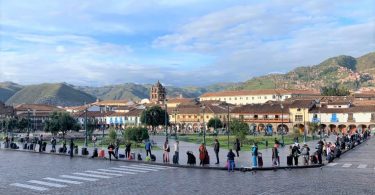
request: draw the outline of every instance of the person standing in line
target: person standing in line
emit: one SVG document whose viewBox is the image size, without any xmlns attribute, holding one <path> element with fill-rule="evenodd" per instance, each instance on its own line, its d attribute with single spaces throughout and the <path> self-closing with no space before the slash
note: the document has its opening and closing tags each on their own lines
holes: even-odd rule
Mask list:
<svg viewBox="0 0 375 195">
<path fill-rule="evenodd" d="M 168 143 L 168 139 L 167 139 L 164 144 L 163 148 L 164 152 L 163 157 L 163 162 L 165 163 L 169 163 L 169 157 L 170 147 Z"/>
<path fill-rule="evenodd" d="M 149 139 L 146 143 L 145 148 L 146 152 L 146 156 L 150 156 L 149 155 L 151 156 L 151 150 L 152 146 L 150 141 Z"/>
<path fill-rule="evenodd" d="M 39 146 L 39 152 L 42 152 L 43 136 L 42 133 L 39 138 L 38 144 Z"/>
<path fill-rule="evenodd" d="M 115 150 L 114 154 L 117 159 L 119 155 L 120 141 L 118 139 L 116 141 Z"/>
<path fill-rule="evenodd" d="M 111 157 L 113 154 L 114 158 L 118 159 L 119 158 L 115 155 L 114 151 L 114 147 L 115 148 L 113 144 L 111 143 L 108 147 L 108 153 L 110 161 L 111 161 Z"/>
<path fill-rule="evenodd" d="M 202 143 L 199 148 L 199 153 L 200 165 L 202 165 L 203 167 L 204 163 L 206 153 L 205 149 L 206 151 L 204 144 Z"/>
<path fill-rule="evenodd" d="M 306 143 L 303 145 L 303 147 L 301 153 L 303 157 L 304 161 L 304 165 L 307 166 L 309 163 L 309 153 L 310 149 Z"/>
<path fill-rule="evenodd" d="M 239 157 L 239 152 L 241 148 L 240 142 L 238 138 L 236 138 L 235 147 L 237 157 Z"/>
<path fill-rule="evenodd" d="M 324 143 L 321 139 L 318 143 L 317 147 L 316 150 L 317 148 L 317 153 L 318 163 L 321 164 L 322 164 L 323 147 Z"/>
<path fill-rule="evenodd" d="M 235 155 L 232 150 L 233 149 L 230 149 L 227 155 L 228 161 L 227 166 L 228 164 L 228 172 L 230 172 L 230 169 L 233 173 L 234 171 L 234 161 Z"/>
<path fill-rule="evenodd" d="M 176 159 L 176 163 L 179 164 L 179 142 L 177 139 L 176 142 L 174 144 L 174 148 Z"/>
<path fill-rule="evenodd" d="M 96 148 L 96 145 L 97 139 L 96 135 L 93 135 L 92 138 L 92 140 L 94 148 Z"/>
<path fill-rule="evenodd" d="M 125 147 L 125 158 L 126 158 L 130 159 L 131 145 L 131 144 L 132 143 L 128 142 Z"/>
<path fill-rule="evenodd" d="M 219 144 L 218 139 L 215 139 L 214 146 L 214 151 L 216 156 L 217 162 L 214 164 L 219 164 L 219 157 L 220 143 Z"/>
<path fill-rule="evenodd" d="M 72 159 L 73 155 L 74 145 L 73 138 L 71 138 L 70 147 L 70 156 Z"/>
<path fill-rule="evenodd" d="M 274 146 L 272 150 L 272 160 L 273 166 L 280 166 L 279 162 L 279 158 L 278 149 L 277 150 L 278 145 L 276 144 L 274 144 Z"/>
<path fill-rule="evenodd" d="M 257 162 L 258 152 L 258 148 L 256 143 L 254 143 L 252 147 L 252 155 L 253 167 L 257 167 Z"/>
<path fill-rule="evenodd" d="M 300 152 L 298 143 L 295 143 L 292 149 L 292 152 L 294 161 L 294 165 L 297 166 L 298 166 L 298 159 L 301 152 Z"/>
<path fill-rule="evenodd" d="M 51 141 L 52 147 L 52 151 L 55 152 L 56 152 L 56 141 L 55 137 L 52 137 Z"/>
</svg>

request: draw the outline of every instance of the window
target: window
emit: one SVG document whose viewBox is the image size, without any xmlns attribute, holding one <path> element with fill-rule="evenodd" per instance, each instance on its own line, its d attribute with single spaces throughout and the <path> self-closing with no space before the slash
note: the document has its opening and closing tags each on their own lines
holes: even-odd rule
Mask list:
<svg viewBox="0 0 375 195">
<path fill-rule="evenodd" d="M 267 99 L 267 96 L 264 96 L 264 99 Z"/>
<path fill-rule="evenodd" d="M 248 97 L 246 97 L 246 100 L 248 100 Z"/>
<path fill-rule="evenodd" d="M 301 108 L 297 108 L 297 111 L 300 112 L 301 110 Z"/>
<path fill-rule="evenodd" d="M 185 119 L 185 115 L 183 115 L 182 118 Z"/>
<path fill-rule="evenodd" d="M 237 97 L 235 97 L 234 100 L 237 100 Z"/>
<path fill-rule="evenodd" d="M 197 115 L 194 115 L 195 120 L 197 117 Z"/>
<path fill-rule="evenodd" d="M 258 119 L 258 115 L 254 115 L 253 119 L 254 117 L 254 119 Z"/>
<path fill-rule="evenodd" d="M 258 96 L 258 99 L 261 99 L 261 96 Z"/>
<path fill-rule="evenodd" d="M 275 115 L 275 119 L 279 119 L 279 115 Z"/>
<path fill-rule="evenodd" d="M 298 122 L 296 121 L 301 122 L 303 121 L 303 115 L 295 115 L 295 121 Z"/>
<path fill-rule="evenodd" d="M 268 119 L 268 115 L 264 115 L 263 117 L 264 119 Z"/>
<path fill-rule="evenodd" d="M 252 100 L 254 100 L 254 97 L 252 97 Z"/>
<path fill-rule="evenodd" d="M 224 101 L 226 101 L 226 98 L 224 98 Z"/>
<path fill-rule="evenodd" d="M 244 120 L 244 115 L 239 115 L 239 119 L 242 120 Z"/>
<path fill-rule="evenodd" d="M 228 99 L 231 100 L 231 98 Z"/>
<path fill-rule="evenodd" d="M 219 98 L 219 101 L 221 101 L 221 98 Z"/>
<path fill-rule="evenodd" d="M 375 120 L 375 113 L 371 113 L 371 119 L 372 121 Z"/>
<path fill-rule="evenodd" d="M 191 115 L 188 115 L 189 120 L 191 117 Z"/>
<path fill-rule="evenodd" d="M 273 94 L 272 99 L 276 99 L 276 95 L 274 95 Z"/>
</svg>

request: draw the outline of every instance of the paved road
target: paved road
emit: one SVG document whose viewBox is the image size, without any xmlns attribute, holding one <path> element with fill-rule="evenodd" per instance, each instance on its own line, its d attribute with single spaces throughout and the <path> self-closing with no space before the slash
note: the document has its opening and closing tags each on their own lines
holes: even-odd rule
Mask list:
<svg viewBox="0 0 375 195">
<path fill-rule="evenodd" d="M 375 138 L 353 150 L 343 155 L 341 159 L 328 166 L 323 168 L 288 170 L 248 172 L 244 173 L 240 172 L 229 173 L 225 171 L 178 168 L 167 168 L 160 166 L 140 165 L 135 163 L 117 162 L 79 158 L 70 159 L 66 156 L 46 155 L 42 154 L 0 150 L 0 194 L 230 194 L 234 193 L 241 194 L 375 194 L 373 183 L 375 179 L 375 152 Z M 352 164 L 344 166 L 344 164 Z"/>
</svg>

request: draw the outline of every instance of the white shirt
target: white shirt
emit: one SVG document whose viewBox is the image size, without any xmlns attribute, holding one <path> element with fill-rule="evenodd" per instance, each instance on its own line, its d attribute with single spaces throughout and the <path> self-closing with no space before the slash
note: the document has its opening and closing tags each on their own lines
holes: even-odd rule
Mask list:
<svg viewBox="0 0 375 195">
<path fill-rule="evenodd" d="M 179 144 L 175 143 L 174 144 L 174 148 L 175 152 L 179 152 Z"/>
</svg>

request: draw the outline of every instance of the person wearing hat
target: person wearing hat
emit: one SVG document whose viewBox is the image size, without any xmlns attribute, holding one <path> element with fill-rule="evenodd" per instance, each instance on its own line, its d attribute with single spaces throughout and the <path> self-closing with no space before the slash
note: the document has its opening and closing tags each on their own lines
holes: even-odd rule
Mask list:
<svg viewBox="0 0 375 195">
<path fill-rule="evenodd" d="M 303 147 L 301 153 L 302 156 L 304 161 L 304 165 L 307 166 L 309 163 L 308 164 L 309 160 L 309 153 L 310 149 L 306 143 L 303 145 Z"/>
</svg>

